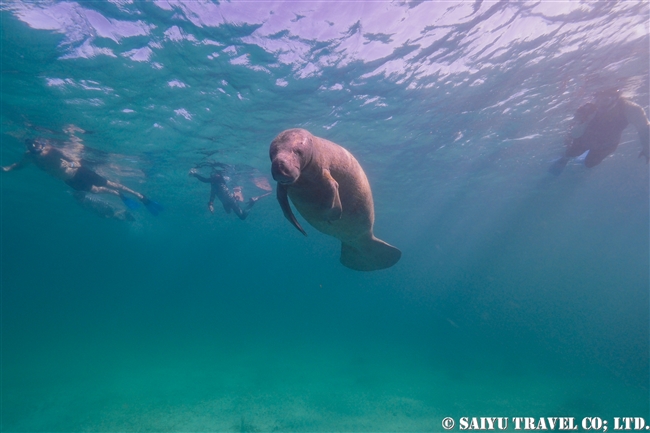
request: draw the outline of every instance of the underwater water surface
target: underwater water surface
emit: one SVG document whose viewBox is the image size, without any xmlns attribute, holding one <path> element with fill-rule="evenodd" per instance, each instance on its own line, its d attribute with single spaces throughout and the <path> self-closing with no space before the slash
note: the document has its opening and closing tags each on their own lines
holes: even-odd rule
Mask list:
<svg viewBox="0 0 650 433">
<path fill-rule="evenodd" d="M 560 153 L 575 110 L 601 90 L 614 87 L 649 112 L 650 16 L 649 2 L 353 1 L 7 1 L 0 2 L 1 62 L 0 162 L 5 167 L 22 159 L 26 141 L 44 137 L 59 146 L 82 142 L 96 171 L 157 201 L 165 208 L 158 216 L 103 196 L 106 206 L 131 213 L 131 221 L 101 217 L 73 196 L 71 187 L 33 166 L 1 174 L 1 430 L 20 432 L 123 431 L 438 432 L 444 417 L 597 417 L 613 422 L 613 417 L 650 417 L 649 361 L 649 178 L 634 127 L 626 128 L 617 151 L 590 170 L 575 160 L 557 177 L 546 171 Z M 299 127 L 344 146 L 358 158 L 372 186 L 376 218 L 374 234 L 403 251 L 396 266 L 376 272 L 355 272 L 339 264 L 340 242 L 315 230 L 298 215 L 307 238 L 286 220 L 276 199 L 268 151 L 271 142 L 283 129 Z M 194 166 L 207 172 L 217 162 L 245 172 L 244 197 L 253 196 L 250 173 L 269 182 L 274 193 L 257 201 L 243 222 L 216 202 L 213 214 L 207 207 L 211 187 L 187 175 Z"/>
</svg>

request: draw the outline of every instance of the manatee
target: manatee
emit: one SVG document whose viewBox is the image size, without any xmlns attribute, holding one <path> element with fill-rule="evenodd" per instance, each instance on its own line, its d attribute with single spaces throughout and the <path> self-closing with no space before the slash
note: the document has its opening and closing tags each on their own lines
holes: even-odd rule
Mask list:
<svg viewBox="0 0 650 433">
<path fill-rule="evenodd" d="M 397 263 L 401 256 L 400 250 L 377 238 L 373 235 L 374 207 L 370 185 L 363 169 L 351 153 L 342 147 L 323 138 L 317 137 L 303 129 L 291 129 L 281 132 L 270 144 L 270 156 L 272 163 L 272 175 L 277 184 L 277 198 L 286 218 L 302 233 L 307 234 L 295 217 L 289 203 L 289 197 L 300 214 L 316 229 L 341 241 L 341 263 L 348 268 L 361 271 L 372 271 L 390 267 Z"/>
</svg>

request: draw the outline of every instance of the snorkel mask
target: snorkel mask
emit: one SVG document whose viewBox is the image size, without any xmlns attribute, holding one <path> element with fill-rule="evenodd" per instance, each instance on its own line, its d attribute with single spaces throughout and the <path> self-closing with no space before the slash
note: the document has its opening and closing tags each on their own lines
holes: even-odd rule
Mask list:
<svg viewBox="0 0 650 433">
<path fill-rule="evenodd" d="M 601 110 L 608 110 L 614 107 L 620 96 L 620 92 L 615 88 L 611 88 L 601 91 L 597 92 L 595 95 L 595 99 L 597 107 Z"/>
<path fill-rule="evenodd" d="M 46 140 L 39 138 L 32 140 L 27 139 L 25 142 L 28 152 L 35 154 L 40 154 L 43 150 L 46 144 L 47 144 Z"/>
</svg>

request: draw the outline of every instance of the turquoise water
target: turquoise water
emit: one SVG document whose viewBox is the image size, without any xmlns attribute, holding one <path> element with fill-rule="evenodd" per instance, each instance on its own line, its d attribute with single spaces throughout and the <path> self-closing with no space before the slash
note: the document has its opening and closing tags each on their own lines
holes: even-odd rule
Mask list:
<svg viewBox="0 0 650 433">
<path fill-rule="evenodd" d="M 67 185 L 32 166 L 1 175 L 2 386 L 1 431 L 376 431 L 440 431 L 443 417 L 573 417 L 598 416 L 613 423 L 613 417 L 649 417 L 649 167 L 640 160 L 636 130 L 628 128 L 617 151 L 594 169 L 571 163 L 559 178 L 545 170 L 560 153 L 574 111 L 600 89 L 615 86 L 649 112 L 649 9 L 648 2 L 205 2 L 116 0 L 107 2 L 5 1 L 0 6 L 2 40 L 1 162 L 4 167 L 22 158 L 25 139 L 40 137 L 66 142 L 71 124 L 103 173 L 163 204 L 165 211 L 156 217 L 140 207 L 131 222 L 101 218 L 76 203 Z M 255 167 L 270 178 L 269 143 L 281 130 L 299 126 L 348 148 L 362 164 L 373 188 L 377 236 L 402 249 L 402 260 L 390 269 L 369 273 L 350 271 L 338 262 L 341 243 L 316 231 L 298 216 L 309 236 L 303 237 L 284 217 L 273 195 L 260 200 L 244 222 L 216 206 L 213 215 L 206 208 L 210 188 L 187 175 L 192 166 L 210 160 Z"/>
</svg>

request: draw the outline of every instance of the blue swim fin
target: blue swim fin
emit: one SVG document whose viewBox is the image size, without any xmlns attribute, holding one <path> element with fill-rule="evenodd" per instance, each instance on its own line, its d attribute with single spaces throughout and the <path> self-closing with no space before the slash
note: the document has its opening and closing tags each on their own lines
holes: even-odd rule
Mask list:
<svg viewBox="0 0 650 433">
<path fill-rule="evenodd" d="M 149 212 L 155 216 L 158 216 L 164 209 L 162 205 L 145 197 L 142 201 L 144 205 L 149 211 Z"/>
<path fill-rule="evenodd" d="M 591 150 L 587 150 L 587 151 L 577 157 L 574 158 L 573 161 L 576 164 L 580 165 L 584 165 L 586 159 L 590 151 Z"/>
<path fill-rule="evenodd" d="M 565 157 L 560 157 L 553 161 L 552 165 L 549 167 L 548 172 L 553 175 L 558 176 L 562 173 L 567 164 L 569 160 L 569 158 Z"/>
<path fill-rule="evenodd" d="M 131 210 L 134 210 L 139 208 L 139 204 L 137 201 L 127 197 L 120 193 L 120 197 L 122 201 L 127 208 Z"/>
</svg>

